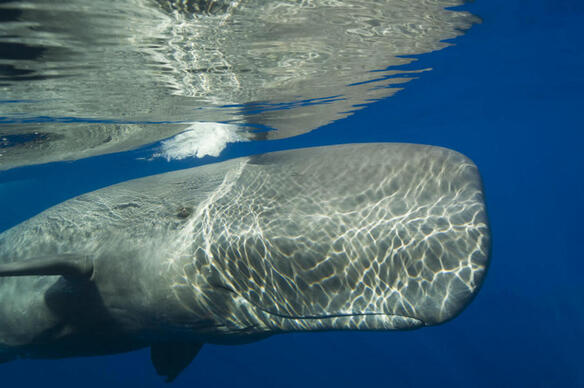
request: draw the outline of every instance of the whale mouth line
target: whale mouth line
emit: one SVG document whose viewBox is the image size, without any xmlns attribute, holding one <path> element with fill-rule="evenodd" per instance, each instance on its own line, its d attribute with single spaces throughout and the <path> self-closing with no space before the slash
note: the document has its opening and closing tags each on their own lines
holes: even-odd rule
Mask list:
<svg viewBox="0 0 584 388">
<path fill-rule="evenodd" d="M 267 314 L 278 317 L 283 319 L 296 320 L 322 320 L 340 318 L 346 318 L 362 316 L 379 316 L 391 318 L 401 318 L 412 322 L 420 326 L 424 326 L 427 324 L 420 319 L 405 315 L 386 313 L 365 312 L 363 313 L 338 313 L 334 314 L 312 315 L 299 316 L 289 315 L 274 312 L 256 305 L 253 306 Z"/>
<path fill-rule="evenodd" d="M 414 317 L 400 314 L 396 314 L 377 312 L 364 312 L 360 313 L 356 312 L 348 313 L 337 313 L 318 315 L 294 315 L 284 314 L 272 311 L 253 302 L 228 287 L 221 287 L 235 294 L 241 298 L 252 307 L 268 315 L 288 320 L 322 320 L 340 318 L 346 318 L 362 316 L 380 316 L 390 318 L 401 318 L 414 324 L 415 327 L 424 326 L 428 325 L 424 321 Z"/>
<path fill-rule="evenodd" d="M 367 312 L 337 313 L 318 315 L 291 315 L 275 312 L 256 303 L 249 300 L 249 299 L 237 292 L 232 288 L 228 286 L 215 284 L 215 287 L 220 288 L 227 292 L 235 295 L 243 300 L 251 307 L 268 315 L 287 320 L 300 320 L 304 321 L 315 320 L 323 320 L 339 318 L 346 318 L 364 316 L 380 316 L 388 318 L 401 318 L 413 324 L 413 327 L 419 327 L 428 325 L 425 321 L 408 315 L 377 312 Z"/>
</svg>

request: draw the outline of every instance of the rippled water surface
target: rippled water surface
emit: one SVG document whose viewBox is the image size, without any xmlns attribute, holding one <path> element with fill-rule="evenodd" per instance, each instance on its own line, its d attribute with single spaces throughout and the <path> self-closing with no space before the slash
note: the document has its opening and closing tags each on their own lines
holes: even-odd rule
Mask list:
<svg viewBox="0 0 584 388">
<path fill-rule="evenodd" d="M 390 96 L 430 68 L 413 64 L 414 56 L 443 48 L 479 20 L 466 11 L 444 9 L 461 4 L 459 0 L 428 0 L 412 2 L 408 0 L 216 1 L 191 2 L 154 0 L 108 1 L 67 0 L 57 4 L 53 1 L 11 2 L 1 5 L 7 20 L 0 25 L 2 105 L 0 111 L 4 118 L 0 169 L 36 163 L 74 159 L 132 149 L 183 133 L 166 144 L 161 156 L 177 159 L 191 155 L 217 155 L 227 142 L 290 137 L 307 132 L 345 117 L 372 102 Z"/>
<path fill-rule="evenodd" d="M 0 1 L 0 233 L 71 197 L 126 180 L 267 151 L 353 142 L 404 142 L 444 146 L 465 154 L 477 164 L 483 180 L 493 241 L 491 264 L 481 291 L 461 315 L 443 325 L 410 331 L 289 334 L 242 346 L 205 345 L 195 360 L 175 382 L 174 387 L 494 387 L 583 387 L 582 348 L 584 341 L 584 295 L 580 273 L 584 273 L 580 235 L 584 216 L 583 141 L 584 2 L 577 0 L 331 0 L 248 1 L 130 0 Z M 21 360 L 0 365 L 0 386 L 123 387 L 165 387 L 151 365 L 147 350 L 113 356 L 51 360 Z"/>
</svg>

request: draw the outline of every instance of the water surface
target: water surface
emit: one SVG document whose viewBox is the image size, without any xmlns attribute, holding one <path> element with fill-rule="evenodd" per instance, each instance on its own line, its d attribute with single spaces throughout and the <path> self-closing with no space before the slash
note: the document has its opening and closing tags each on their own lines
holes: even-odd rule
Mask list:
<svg viewBox="0 0 584 388">
<path fill-rule="evenodd" d="M 348 116 L 372 102 L 389 97 L 431 68 L 412 64 L 416 55 L 441 49 L 479 20 L 468 12 L 446 8 L 462 4 L 460 0 L 428 0 L 412 2 L 407 0 L 217 1 L 178 2 L 158 0 L 105 1 L 70 0 L 61 2 L 43 1 L 6 3 L 2 7 L 8 19 L 0 24 L 0 43 L 4 49 L 0 55 L 0 80 L 3 94 L 0 112 L 3 116 L 1 169 L 60 160 L 69 160 L 133 149 L 183 133 L 180 137 L 169 140 L 157 155 L 170 159 L 191 156 L 218 155 L 228 142 L 284 138 L 305 133 Z"/>
</svg>

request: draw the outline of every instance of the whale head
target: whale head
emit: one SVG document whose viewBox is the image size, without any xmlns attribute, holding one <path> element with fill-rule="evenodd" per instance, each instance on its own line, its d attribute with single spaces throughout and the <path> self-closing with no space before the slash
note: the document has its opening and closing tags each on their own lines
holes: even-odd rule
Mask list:
<svg viewBox="0 0 584 388">
<path fill-rule="evenodd" d="M 428 146 L 376 144 L 372 145 L 351 145 L 278 153 L 252 157 L 239 167 L 235 167 L 233 176 L 224 180 L 214 199 L 197 217 L 199 239 L 192 260 L 178 269 L 184 282 L 182 286 L 209 284 L 203 288 L 223 294 L 230 303 L 213 306 L 224 320 L 221 325 L 272 333 L 311 330 L 373 330 L 408 329 L 438 324 L 452 319 L 466 307 L 477 293 L 485 274 L 489 258 L 490 236 L 483 196 L 482 183 L 476 167 L 469 159 L 454 151 Z"/>
</svg>

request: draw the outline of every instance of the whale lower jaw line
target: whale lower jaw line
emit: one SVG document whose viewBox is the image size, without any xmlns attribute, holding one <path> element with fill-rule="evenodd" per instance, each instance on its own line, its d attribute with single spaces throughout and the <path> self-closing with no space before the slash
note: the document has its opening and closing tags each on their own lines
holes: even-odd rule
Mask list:
<svg viewBox="0 0 584 388">
<path fill-rule="evenodd" d="M 241 305 L 245 305 L 256 318 L 263 323 L 264 329 L 275 334 L 279 332 L 302 331 L 316 331 L 357 330 L 366 331 L 389 330 L 409 330 L 431 325 L 424 321 L 410 316 L 380 312 L 358 312 L 336 313 L 317 315 L 294 315 L 279 313 L 263 307 L 237 292 L 231 286 L 215 285 L 234 295 Z"/>
<path fill-rule="evenodd" d="M 417 318 L 396 314 L 376 312 L 352 313 L 342 313 L 318 315 L 289 315 L 275 312 L 257 305 L 246 298 L 240 296 L 245 302 L 264 315 L 264 320 L 269 327 L 275 331 L 315 331 L 338 330 L 361 330 L 370 331 L 394 329 L 406 330 L 420 328 L 429 324 Z"/>
<path fill-rule="evenodd" d="M 278 329 L 284 332 L 299 331 L 356 330 L 363 331 L 396 330 L 407 330 L 414 329 L 426 326 L 426 323 L 419 319 L 406 316 L 382 313 L 363 313 L 341 314 L 335 314 L 319 316 L 302 316 L 296 317 L 292 316 L 291 317 L 265 312 L 272 320 L 276 325 Z"/>
</svg>

